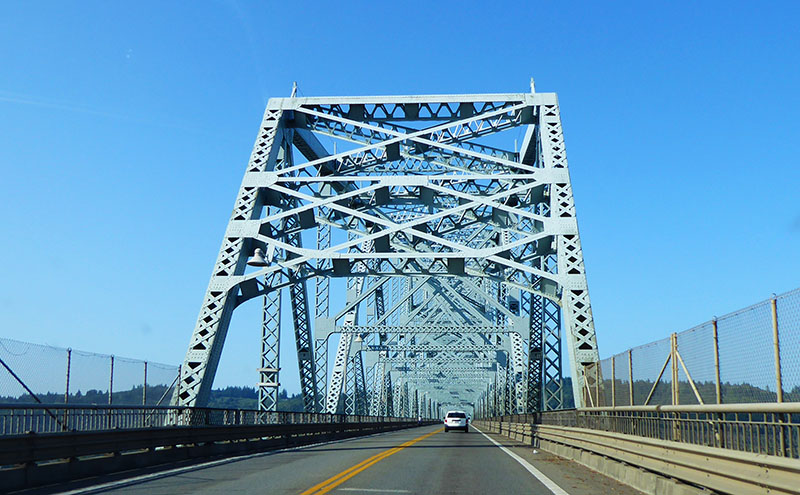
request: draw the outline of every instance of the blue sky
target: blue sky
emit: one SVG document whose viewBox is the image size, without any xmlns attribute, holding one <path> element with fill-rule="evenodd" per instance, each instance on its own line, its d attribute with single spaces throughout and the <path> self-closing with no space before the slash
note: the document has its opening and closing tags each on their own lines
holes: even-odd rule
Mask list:
<svg viewBox="0 0 800 495">
<path fill-rule="evenodd" d="M 296 80 L 303 96 L 527 91 L 529 78 L 536 77 L 537 91 L 558 92 L 601 353 L 605 356 L 659 338 L 800 285 L 800 33 L 796 27 L 800 6 L 797 2 L 675 2 L 657 7 L 651 2 L 365 2 L 289 2 L 231 0 L 202 2 L 2 2 L 0 19 L 0 336 L 169 363 L 181 362 L 267 98 L 287 95 Z M 235 317 L 217 383 L 253 385 L 258 364 L 258 322 L 251 307 Z M 291 338 L 284 341 L 284 386 L 298 390 Z"/>
</svg>

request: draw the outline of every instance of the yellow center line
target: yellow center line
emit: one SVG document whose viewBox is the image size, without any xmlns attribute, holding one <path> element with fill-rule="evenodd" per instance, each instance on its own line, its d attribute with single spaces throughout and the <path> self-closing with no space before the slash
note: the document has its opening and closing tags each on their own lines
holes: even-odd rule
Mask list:
<svg viewBox="0 0 800 495">
<path fill-rule="evenodd" d="M 346 481 L 380 461 L 414 444 L 444 430 L 442 428 L 435 431 L 406 442 L 398 446 L 377 454 L 326 480 L 316 485 L 301 493 L 300 495 L 320 495 L 325 494 Z"/>
</svg>

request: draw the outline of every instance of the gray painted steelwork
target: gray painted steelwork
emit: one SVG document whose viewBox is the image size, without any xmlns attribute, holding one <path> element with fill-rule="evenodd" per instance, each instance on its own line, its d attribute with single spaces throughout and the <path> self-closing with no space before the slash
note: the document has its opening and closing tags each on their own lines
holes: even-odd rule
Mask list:
<svg viewBox="0 0 800 495">
<path fill-rule="evenodd" d="M 251 299 L 264 298 L 259 406 L 263 411 L 275 410 L 279 370 L 280 292 L 288 289 L 305 411 L 415 415 L 454 406 L 473 408 L 487 402 L 498 414 L 563 408 L 562 363 L 562 327 L 570 357 L 573 394 L 580 405 L 582 387 L 594 385 L 583 366 L 599 359 L 556 94 L 534 92 L 529 93 L 410 96 L 276 98 L 269 101 L 187 352 L 173 403 L 198 407 L 206 403 L 234 308 Z M 344 294 L 344 306 L 337 312 L 329 306 L 338 301 L 332 294 Z M 329 364 L 328 346 L 336 346 L 333 362 Z"/>
</svg>

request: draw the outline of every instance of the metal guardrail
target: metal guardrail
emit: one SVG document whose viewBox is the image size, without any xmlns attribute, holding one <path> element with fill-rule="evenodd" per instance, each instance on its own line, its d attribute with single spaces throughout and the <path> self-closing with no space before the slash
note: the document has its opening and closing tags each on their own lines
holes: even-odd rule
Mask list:
<svg viewBox="0 0 800 495">
<path fill-rule="evenodd" d="M 219 426 L 357 423 L 407 422 L 410 418 L 401 418 L 297 412 L 266 412 L 254 410 L 203 408 L 85 405 L 0 405 L 0 436 L 20 435 L 32 433 L 85 432 L 89 431 L 143 429 L 170 426 Z"/>
<path fill-rule="evenodd" d="M 577 411 L 576 427 L 622 433 L 657 439 L 796 459 L 800 458 L 800 403 L 784 403 L 780 404 L 689 406 L 667 406 L 648 408 L 601 408 Z"/>
<path fill-rule="evenodd" d="M 213 456 L 230 456 L 336 440 L 416 426 L 421 423 L 409 418 L 372 418 L 368 421 L 368 417 L 295 413 L 275 413 L 272 417 L 290 421 L 282 424 L 258 424 L 170 426 L 89 431 L 74 431 L 0 436 L 0 492 L 11 491 L 69 481 L 75 479 Z M 244 411 L 235 415 L 214 414 L 234 411 L 218 410 L 195 411 L 194 416 L 181 409 L 184 418 L 218 421 L 247 421 L 251 415 Z M 167 408 L 168 413 L 179 408 Z M 422 421 L 423 426 L 433 421 Z"/>
<path fill-rule="evenodd" d="M 642 437 L 745 452 L 800 459 L 800 403 L 767 403 L 763 404 L 752 404 L 636 406 L 590 408 L 497 417 L 486 420 L 513 423 L 536 424 L 582 428 L 633 435 Z"/>
<path fill-rule="evenodd" d="M 681 489 L 681 493 L 707 493 L 744 494 L 748 493 L 799 494 L 800 464 L 796 459 L 762 455 L 651 438 L 636 437 L 624 434 L 590 429 L 537 424 L 535 434 L 542 449 L 585 463 L 613 475 L 619 469 L 608 465 L 608 459 L 635 466 L 634 473 L 640 468 L 692 485 L 704 487 L 704 491 Z M 650 483 L 640 480 L 635 487 L 648 493 L 662 493 L 657 487 L 654 491 Z M 636 479 L 636 474 L 626 473 L 621 479 Z M 586 453 L 592 454 L 593 460 L 587 459 Z"/>
<path fill-rule="evenodd" d="M 296 437 L 313 438 L 327 435 L 379 431 L 416 425 L 416 421 L 408 420 L 404 422 L 388 422 L 292 424 L 252 425 L 193 427 L 164 427 L 135 430 L 76 432 L 15 436 L 0 438 L 0 465 L 16 465 L 65 458 L 73 458 L 146 449 L 154 450 L 160 448 L 211 444 L 215 442 L 260 441 L 277 440 L 280 445 Z"/>
<path fill-rule="evenodd" d="M 735 494 L 748 493 L 800 494 L 800 463 L 798 459 L 798 430 L 800 426 L 800 403 L 785 404 L 740 404 L 705 406 L 641 406 L 609 408 L 591 408 L 489 418 L 475 422 L 478 427 L 513 438 L 583 464 L 648 493 L 660 493 L 657 480 L 639 476 L 644 472 L 657 473 L 665 481 L 673 479 L 719 493 Z"/>
</svg>

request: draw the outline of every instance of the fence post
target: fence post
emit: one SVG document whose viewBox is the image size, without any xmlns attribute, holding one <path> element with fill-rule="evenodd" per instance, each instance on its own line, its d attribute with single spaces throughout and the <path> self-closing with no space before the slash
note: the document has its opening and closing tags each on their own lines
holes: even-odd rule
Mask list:
<svg viewBox="0 0 800 495">
<path fill-rule="evenodd" d="M 67 352 L 66 374 L 65 387 L 64 403 L 67 404 L 69 399 L 70 382 L 71 368 L 71 357 L 72 349 L 68 347 Z M 65 407 L 63 416 L 62 427 L 65 431 L 69 428 L 67 426 L 69 419 L 68 415 L 70 411 Z"/>
<path fill-rule="evenodd" d="M 719 348 L 718 333 L 718 326 L 717 319 L 715 316 L 712 320 L 713 338 L 714 359 L 716 384 L 715 382 L 716 401 L 717 405 L 722 403 L 721 383 L 720 374 Z"/>
<path fill-rule="evenodd" d="M 178 365 L 177 374 L 177 378 L 175 384 L 175 389 L 174 393 L 175 399 L 176 397 L 175 403 L 177 406 L 181 391 L 180 386 L 181 388 L 181 382 L 182 364 Z M 172 403 L 172 401 L 169 402 Z"/>
<path fill-rule="evenodd" d="M 634 387 L 633 383 L 632 360 L 632 349 L 629 349 L 628 352 L 629 376 L 629 405 L 632 406 L 634 405 Z"/>
<path fill-rule="evenodd" d="M 678 363 L 677 354 L 677 334 L 673 332 L 670 337 L 671 343 L 672 384 L 672 405 L 679 405 Z M 672 432 L 672 441 L 681 441 L 681 432 L 679 418 L 681 413 L 672 413 L 671 415 L 673 419 Z"/>
<path fill-rule="evenodd" d="M 71 357 L 72 349 L 68 347 L 67 352 L 66 375 L 65 389 L 64 402 L 66 404 L 68 403 L 70 386 L 71 362 Z"/>
<path fill-rule="evenodd" d="M 146 405 L 147 393 L 147 380 L 148 362 L 144 360 L 144 366 L 143 387 L 143 392 L 142 405 Z"/>
<path fill-rule="evenodd" d="M 108 404 L 111 405 L 112 403 L 113 386 L 114 364 L 114 355 L 110 355 L 110 368 L 109 385 L 108 400 Z"/>
<path fill-rule="evenodd" d="M 670 337 L 671 345 L 672 383 L 672 405 L 678 405 L 679 403 L 678 372 L 677 353 L 677 337 L 676 333 L 672 333 Z"/>
<path fill-rule="evenodd" d="M 612 376 L 611 387 L 612 403 L 612 407 L 616 407 L 616 389 L 615 384 L 616 380 L 615 376 L 615 356 L 611 356 L 611 370 Z"/>
<path fill-rule="evenodd" d="M 773 293 L 771 300 L 772 323 L 773 331 L 774 356 L 775 362 L 776 388 L 777 392 L 777 402 L 779 403 L 783 402 L 782 376 L 781 369 L 781 362 L 780 349 L 779 334 L 777 312 L 777 302 L 776 297 Z"/>
</svg>

